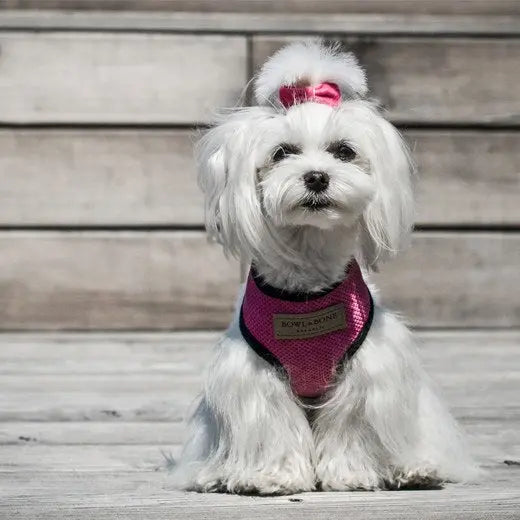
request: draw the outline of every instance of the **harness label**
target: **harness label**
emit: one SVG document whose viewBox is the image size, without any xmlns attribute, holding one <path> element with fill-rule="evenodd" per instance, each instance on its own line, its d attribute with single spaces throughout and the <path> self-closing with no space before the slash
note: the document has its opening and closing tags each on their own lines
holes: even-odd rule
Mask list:
<svg viewBox="0 0 520 520">
<path fill-rule="evenodd" d="M 340 303 L 311 313 L 301 314 L 273 314 L 273 321 L 274 331 L 276 339 L 303 339 L 315 337 L 346 328 L 346 317 L 344 304 Z"/>
</svg>

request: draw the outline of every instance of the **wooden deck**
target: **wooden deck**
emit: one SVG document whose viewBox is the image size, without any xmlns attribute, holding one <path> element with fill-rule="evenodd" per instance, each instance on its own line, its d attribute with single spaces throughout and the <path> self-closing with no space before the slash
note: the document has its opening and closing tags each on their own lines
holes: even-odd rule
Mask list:
<svg viewBox="0 0 520 520">
<path fill-rule="evenodd" d="M 448 485 L 442 490 L 362 493 L 310 493 L 288 497 L 246 497 L 188 493 L 173 491 L 165 465 L 165 457 L 175 456 L 183 436 L 183 419 L 200 386 L 202 373 L 217 333 L 89 334 L 4 334 L 0 339 L 0 519 L 28 518 L 123 519 L 256 518 L 337 519 L 520 519 L 520 356 L 518 331 L 485 331 L 445 332 L 418 332 L 423 360 L 470 437 L 475 454 L 487 472 L 481 483 L 470 485 Z"/>
</svg>

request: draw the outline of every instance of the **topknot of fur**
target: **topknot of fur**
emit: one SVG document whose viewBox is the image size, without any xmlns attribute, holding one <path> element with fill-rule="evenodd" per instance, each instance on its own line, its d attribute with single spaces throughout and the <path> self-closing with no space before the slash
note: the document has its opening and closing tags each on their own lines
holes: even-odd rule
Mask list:
<svg viewBox="0 0 520 520">
<path fill-rule="evenodd" d="M 344 99 L 365 97 L 368 91 L 365 73 L 352 53 L 342 52 L 339 44 L 328 46 L 321 40 L 308 40 L 287 45 L 275 53 L 263 66 L 254 83 L 255 100 L 260 105 L 280 105 L 278 94 L 281 86 L 292 86 L 315 85 L 325 82 L 329 82 L 337 84 Z"/>
</svg>

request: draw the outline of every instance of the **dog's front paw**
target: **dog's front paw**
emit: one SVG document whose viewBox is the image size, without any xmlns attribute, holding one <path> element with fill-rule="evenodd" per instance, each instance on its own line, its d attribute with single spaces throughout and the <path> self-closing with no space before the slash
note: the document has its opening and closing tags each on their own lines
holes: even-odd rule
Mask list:
<svg viewBox="0 0 520 520">
<path fill-rule="evenodd" d="M 439 489 L 445 481 L 438 474 L 435 469 L 422 468 L 418 469 L 397 470 L 391 478 L 385 482 L 387 489 L 397 490 L 400 489 Z"/>
<path fill-rule="evenodd" d="M 287 473 L 258 473 L 248 477 L 235 480 L 231 480 L 226 483 L 227 491 L 232 493 L 243 494 L 274 495 L 288 495 L 307 491 L 311 491 L 315 489 L 314 480 L 300 475 L 291 475 Z"/>
<path fill-rule="evenodd" d="M 372 491 L 384 487 L 384 480 L 373 470 L 369 469 L 355 470 L 351 469 L 346 466 L 340 467 L 335 466 L 320 472 L 318 482 L 319 488 L 324 491 L 350 491 L 359 490 Z"/>
<path fill-rule="evenodd" d="M 237 471 L 236 473 L 227 475 L 211 476 L 206 473 L 200 474 L 184 489 L 200 492 L 231 493 L 237 494 L 260 495 L 288 495 L 308 491 L 315 490 L 314 479 L 310 469 L 303 474 L 299 473 L 290 473 L 286 471 L 278 471 L 274 472 L 264 471 L 259 471 L 251 473 L 244 471 Z"/>
</svg>

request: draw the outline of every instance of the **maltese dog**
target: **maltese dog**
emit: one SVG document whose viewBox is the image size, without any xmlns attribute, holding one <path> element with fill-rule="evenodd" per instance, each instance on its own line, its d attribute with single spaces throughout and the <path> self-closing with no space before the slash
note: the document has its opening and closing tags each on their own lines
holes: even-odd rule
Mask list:
<svg viewBox="0 0 520 520">
<path fill-rule="evenodd" d="M 222 117 L 201 139 L 197 151 L 200 184 L 206 196 L 206 228 L 227 252 L 251 265 L 232 323 L 216 347 L 200 400 L 190 420 L 190 434 L 175 470 L 178 487 L 207 492 L 287 494 L 318 489 L 332 491 L 437 487 L 443 482 L 473 479 L 478 471 L 466 449 L 464 439 L 452 417 L 436 395 L 418 359 L 412 335 L 396 315 L 381 307 L 368 275 L 378 264 L 401 249 L 409 237 L 413 222 L 412 163 L 407 149 L 398 131 L 383 118 L 377 106 L 367 98 L 366 76 L 353 55 L 319 41 L 304 41 L 284 47 L 266 62 L 254 83 L 255 106 L 233 110 Z"/>
</svg>

